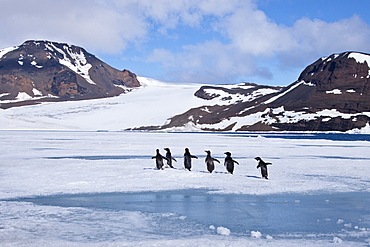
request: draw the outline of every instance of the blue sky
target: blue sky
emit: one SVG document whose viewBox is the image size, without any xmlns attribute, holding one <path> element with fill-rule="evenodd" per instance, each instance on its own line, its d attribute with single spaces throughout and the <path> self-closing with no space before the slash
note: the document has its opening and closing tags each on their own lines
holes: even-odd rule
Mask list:
<svg viewBox="0 0 370 247">
<path fill-rule="evenodd" d="M 117 69 L 128 69 L 139 75 L 167 81 L 207 83 L 212 84 L 248 82 L 270 85 L 287 85 L 295 81 L 305 67 L 321 57 L 350 50 L 370 53 L 370 18 L 368 12 L 370 5 L 369 0 L 181 0 L 66 0 L 62 1 L 50 0 L 0 0 L 0 5 L 2 10 L 0 32 L 0 48 L 18 45 L 29 39 L 42 39 L 69 43 L 83 47 Z"/>
</svg>

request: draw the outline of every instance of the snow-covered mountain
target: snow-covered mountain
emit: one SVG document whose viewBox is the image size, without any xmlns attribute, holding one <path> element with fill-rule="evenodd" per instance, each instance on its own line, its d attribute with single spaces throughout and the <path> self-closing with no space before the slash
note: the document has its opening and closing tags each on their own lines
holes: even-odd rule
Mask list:
<svg viewBox="0 0 370 247">
<path fill-rule="evenodd" d="M 26 105 L 44 101 L 56 101 L 69 100 L 90 99 L 116 96 L 140 85 L 134 74 L 127 70 L 121 71 L 114 69 L 91 54 L 81 47 L 67 44 L 48 41 L 37 41 L 31 40 L 23 43 L 22 45 L 0 50 L 0 96 L 1 108 Z"/>
<path fill-rule="evenodd" d="M 17 48 L 2 50 L 0 54 L 0 72 L 1 80 L 6 82 L 1 84 L 0 99 L 1 104 L 0 117 L 1 129 L 56 129 L 79 130 L 152 130 L 175 131 L 345 131 L 360 132 L 369 130 L 370 114 L 370 98 L 368 82 L 370 75 L 370 54 L 354 52 L 346 52 L 319 59 L 304 70 L 297 81 L 286 87 L 265 86 L 249 83 L 230 85 L 208 85 L 168 83 L 142 77 L 138 77 L 127 71 L 116 71 L 80 48 L 63 44 L 30 41 Z M 55 68 L 51 85 L 44 80 L 27 82 L 31 80 L 18 75 L 4 73 L 4 66 L 2 62 L 5 58 L 13 60 L 4 64 L 6 68 L 20 69 L 30 75 L 42 70 L 49 63 L 53 63 Z M 27 99 L 44 99 L 43 104 L 9 108 L 22 99 L 22 95 Z M 26 50 L 42 45 L 43 53 L 31 56 L 21 55 L 20 49 Z M 108 83 L 100 76 L 102 69 L 112 80 Z M 56 97 L 67 100 L 63 102 L 47 102 Z M 73 73 L 74 81 L 68 81 L 64 75 Z M 133 92 L 123 95 L 122 86 Z M 20 80 L 20 83 L 8 83 L 10 76 L 14 80 Z M 75 98 L 88 100 L 74 101 Z"/>
<path fill-rule="evenodd" d="M 183 126 L 190 126 L 198 130 L 222 131 L 344 131 L 360 129 L 368 125 L 370 118 L 370 89 L 369 85 L 370 69 L 370 54 L 354 52 L 346 52 L 339 54 L 334 54 L 329 57 L 321 58 L 309 66 L 302 72 L 297 81 L 286 87 L 269 87 L 252 84 L 213 87 L 207 86 L 202 87 L 194 94 L 205 100 L 202 105 L 170 118 L 165 125 L 139 129 L 179 129 Z"/>
</svg>

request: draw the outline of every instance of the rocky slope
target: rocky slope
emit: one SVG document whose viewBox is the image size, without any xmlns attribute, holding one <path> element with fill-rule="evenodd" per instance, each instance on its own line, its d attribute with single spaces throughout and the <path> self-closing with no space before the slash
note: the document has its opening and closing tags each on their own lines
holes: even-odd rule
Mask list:
<svg viewBox="0 0 370 247">
<path fill-rule="evenodd" d="M 127 92 L 140 85 L 136 75 L 127 70 L 121 71 L 114 69 L 80 47 L 61 43 L 46 41 L 34 41 L 30 40 L 23 43 L 22 45 L 0 50 L 0 98 L 1 108 L 5 109 L 11 107 L 37 103 L 44 101 L 63 101 L 70 100 L 91 99 L 115 96 Z"/>
<path fill-rule="evenodd" d="M 196 130 L 221 131 L 345 131 L 364 127 L 370 120 L 370 99 L 369 74 L 370 54 L 354 52 L 345 52 L 340 54 L 334 54 L 328 57 L 321 58 L 309 66 L 302 72 L 297 81 L 286 87 L 275 87 L 261 86 L 254 84 L 246 84 L 230 86 L 203 86 L 194 95 L 204 100 L 204 106 L 193 108 L 183 113 L 170 118 L 163 126 L 137 128 L 143 130 L 179 130 L 192 128 Z"/>
</svg>

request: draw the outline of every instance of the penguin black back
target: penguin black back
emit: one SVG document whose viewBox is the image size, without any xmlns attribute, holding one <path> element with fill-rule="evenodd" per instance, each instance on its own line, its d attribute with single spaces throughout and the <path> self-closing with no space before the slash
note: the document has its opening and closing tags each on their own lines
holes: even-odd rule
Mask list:
<svg viewBox="0 0 370 247">
<path fill-rule="evenodd" d="M 164 150 L 166 150 L 167 165 L 172 168 L 174 168 L 172 164 L 172 160 L 174 160 L 176 162 L 178 161 L 174 158 L 172 156 L 171 152 L 169 148 L 164 148 Z"/>
<path fill-rule="evenodd" d="M 268 176 L 267 165 L 272 165 L 272 163 L 268 163 L 263 161 L 260 157 L 256 157 L 255 160 L 257 160 L 259 162 L 257 166 L 257 170 L 259 168 L 261 168 L 261 176 L 266 179 L 268 179 Z"/>
<path fill-rule="evenodd" d="M 194 158 L 198 159 L 198 157 L 190 154 L 190 152 L 188 148 L 185 148 L 184 159 L 184 165 L 185 169 L 186 169 L 190 171 L 191 171 L 192 163 L 191 164 L 191 159 Z"/>
<path fill-rule="evenodd" d="M 156 160 L 156 167 L 158 170 L 163 169 L 163 159 L 166 159 L 167 161 L 167 158 L 161 155 L 158 148 L 157 150 L 156 148 L 156 156 L 154 156 L 151 158 Z"/>
<path fill-rule="evenodd" d="M 205 159 L 205 161 L 207 168 L 207 169 L 211 174 L 215 168 L 214 163 L 214 161 L 215 161 L 219 163 L 220 163 L 220 161 L 212 157 L 211 156 L 211 151 L 207 150 L 204 151 L 208 154 L 207 155 Z"/>
<path fill-rule="evenodd" d="M 232 156 L 231 158 L 231 154 L 232 153 L 228 152 L 223 153 L 226 155 L 224 164 L 226 167 L 227 171 L 231 174 L 233 174 L 234 170 L 234 163 L 238 164 L 239 166 L 239 163 L 237 161 L 233 160 Z"/>
</svg>

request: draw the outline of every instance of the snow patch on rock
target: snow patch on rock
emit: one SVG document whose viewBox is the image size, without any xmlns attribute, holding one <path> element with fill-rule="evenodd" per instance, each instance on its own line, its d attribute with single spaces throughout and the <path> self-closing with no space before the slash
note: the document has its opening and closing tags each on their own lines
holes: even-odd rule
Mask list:
<svg viewBox="0 0 370 247">
<path fill-rule="evenodd" d="M 61 49 L 57 47 L 54 44 L 50 43 L 45 45 L 47 48 L 52 51 L 56 51 L 63 55 L 63 59 L 58 59 L 61 64 L 66 66 L 70 69 L 84 78 L 88 83 L 93 84 L 97 84 L 91 79 L 89 75 L 89 71 L 92 66 L 92 65 L 88 63 L 86 58 L 82 50 L 80 50 L 80 53 L 73 53 L 71 47 L 66 45 Z M 68 57 L 68 56 L 72 58 L 72 62 Z"/>
</svg>

